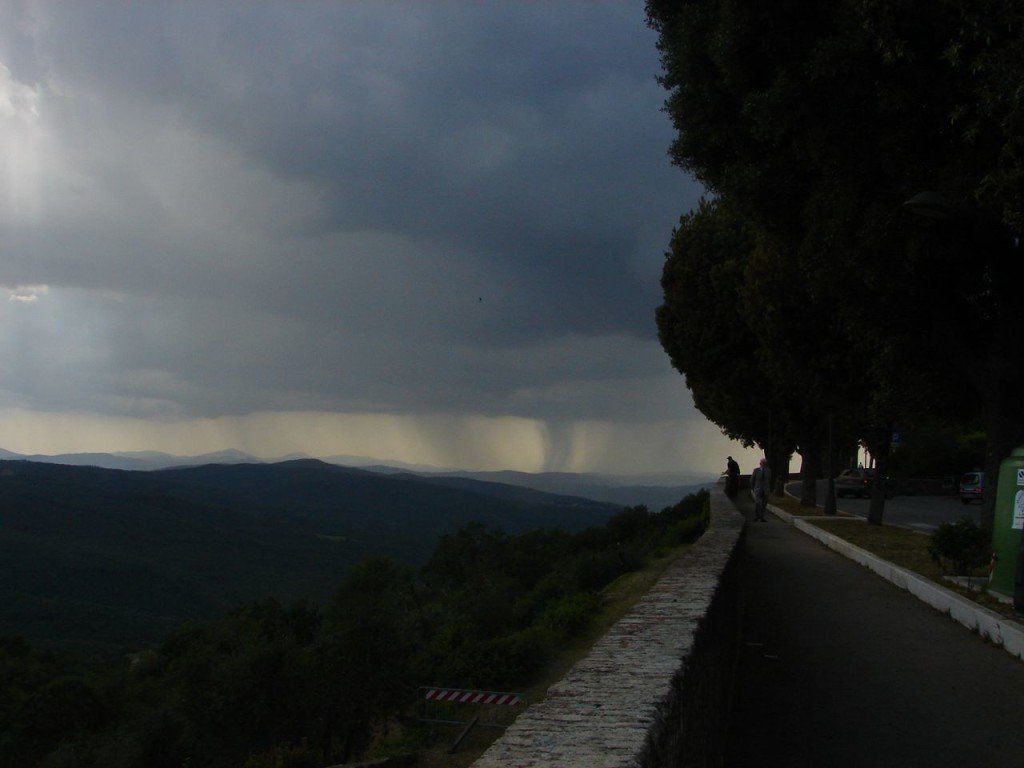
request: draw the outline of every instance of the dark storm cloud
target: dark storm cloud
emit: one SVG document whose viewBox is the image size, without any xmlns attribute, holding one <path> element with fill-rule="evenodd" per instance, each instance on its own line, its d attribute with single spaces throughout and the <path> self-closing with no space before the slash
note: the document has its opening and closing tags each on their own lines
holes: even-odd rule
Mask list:
<svg viewBox="0 0 1024 768">
<path fill-rule="evenodd" d="M 652 210 L 678 211 L 679 201 L 664 194 L 681 188 L 664 155 L 668 133 L 665 118 L 656 112 L 660 99 L 652 37 L 643 33 L 639 7 L 626 4 L 334 4 L 303 11 L 232 6 L 218 13 L 193 6 L 111 6 L 103 13 L 79 5 L 76 16 L 61 13 L 64 44 L 52 52 L 65 70 L 100 88 L 117 88 L 123 97 L 163 100 L 279 174 L 323 185 L 325 206 L 318 224 L 329 230 L 375 229 L 434 238 L 448 245 L 508 260 L 543 289 L 556 281 L 562 300 L 573 304 L 567 275 L 591 276 L 581 293 L 601 301 L 620 295 L 590 320 L 650 326 L 618 308 L 641 309 L 611 287 L 630 277 L 622 267 L 641 245 L 642 223 Z"/>
<path fill-rule="evenodd" d="M 668 368 L 652 337 L 661 253 L 678 214 L 694 203 L 699 190 L 666 160 L 671 127 L 662 113 L 654 35 L 644 28 L 642 3 L 370 3 L 56 4 L 7 15 L 0 59 L 19 83 L 38 90 L 43 139 L 59 149 L 46 155 L 53 168 L 36 180 L 46 223 L 9 220 L 0 285 L 46 283 L 64 290 L 101 292 L 74 305 L 93 336 L 79 348 L 102 350 L 84 363 L 99 409 L 211 415 L 261 409 L 460 410 L 551 418 L 656 418 L 648 398 L 633 394 Z M 30 373 L 7 389 L 29 388 Z"/>
</svg>

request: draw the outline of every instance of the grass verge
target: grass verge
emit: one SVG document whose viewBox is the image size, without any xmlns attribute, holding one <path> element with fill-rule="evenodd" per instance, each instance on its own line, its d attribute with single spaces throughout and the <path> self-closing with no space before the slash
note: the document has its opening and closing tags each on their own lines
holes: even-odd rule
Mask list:
<svg viewBox="0 0 1024 768">
<path fill-rule="evenodd" d="M 1009 619 L 1019 621 L 1012 608 L 986 592 L 947 582 L 943 577 L 947 575 L 931 557 L 929 551 L 930 535 L 913 529 L 889 525 L 868 525 L 865 521 L 848 517 L 842 520 L 830 518 L 810 520 L 808 522 L 878 557 L 917 574 Z M 788 513 L 790 505 L 805 510 L 803 515 L 824 514 L 819 506 L 814 513 L 809 507 L 800 508 L 798 500 L 787 497 L 783 500 L 773 499 L 772 503 Z M 791 502 L 788 506 L 777 501 Z"/>
<path fill-rule="evenodd" d="M 931 558 L 928 549 L 930 536 L 924 533 L 903 527 L 884 525 L 868 525 L 866 521 L 849 519 L 839 520 L 826 519 L 809 521 L 808 522 L 879 557 L 916 573 L 932 581 L 942 584 L 944 573 Z"/>
<path fill-rule="evenodd" d="M 770 500 L 770 504 L 778 507 L 789 514 L 802 517 L 809 516 L 817 516 L 824 515 L 824 510 L 822 506 L 810 507 L 801 506 L 799 499 L 787 495 L 782 497 L 772 496 Z M 848 513 L 839 512 L 837 516 L 847 518 L 854 517 Z"/>
</svg>

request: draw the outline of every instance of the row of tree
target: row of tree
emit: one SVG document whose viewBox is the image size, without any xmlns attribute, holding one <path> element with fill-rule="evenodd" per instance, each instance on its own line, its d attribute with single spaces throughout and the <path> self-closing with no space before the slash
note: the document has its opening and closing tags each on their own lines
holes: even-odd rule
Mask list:
<svg viewBox="0 0 1024 768">
<path fill-rule="evenodd" d="M 1024 318 L 1024 267 L 1019 244 L 1024 183 L 1024 6 L 1007 0 L 840 0 L 827 3 L 738 0 L 647 0 L 648 23 L 658 32 L 667 110 L 677 130 L 670 158 L 704 184 L 710 197 L 682 218 L 672 238 L 663 273 L 664 304 L 656 311 L 660 338 L 675 367 L 684 374 L 698 408 L 732 437 L 764 447 L 775 466 L 785 466 L 794 450 L 802 456 L 803 503 L 814 504 L 815 480 L 859 443 L 868 447 L 878 466 L 869 522 L 881 523 L 893 427 L 946 421 L 968 431 L 980 424 L 987 437 L 986 467 L 991 476 L 1011 449 L 1024 441 L 1024 411 L 1015 400 L 1024 389 L 1024 354 L 1015 336 Z M 983 518 L 991 525 L 991 494 Z"/>
<path fill-rule="evenodd" d="M 560 530 L 537 530 L 513 537 L 476 523 L 442 539 L 429 563 L 417 573 L 384 559 L 368 559 L 348 572 L 330 603 L 322 608 L 302 602 L 287 606 L 271 600 L 251 604 L 217 621 L 188 624 L 172 634 L 158 647 L 109 665 L 86 667 L 71 658 L 31 648 L 19 638 L 0 639 L 0 765 L 4 768 L 101 766 L 105 768 L 316 768 L 357 758 L 412 704 L 418 685 L 512 691 L 531 683 L 569 639 L 582 633 L 601 609 L 601 589 L 657 551 L 696 539 L 707 525 L 708 496 L 704 491 L 654 515 L 642 507 L 626 508 L 603 527 L 570 535 Z"/>
</svg>

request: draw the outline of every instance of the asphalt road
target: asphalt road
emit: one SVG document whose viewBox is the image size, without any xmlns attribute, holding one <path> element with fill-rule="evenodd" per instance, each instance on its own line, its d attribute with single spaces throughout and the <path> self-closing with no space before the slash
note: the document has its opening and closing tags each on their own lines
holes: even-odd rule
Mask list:
<svg viewBox="0 0 1024 768">
<path fill-rule="evenodd" d="M 974 503 L 965 506 L 956 496 L 897 496 L 886 501 L 883 522 L 902 525 L 925 531 L 934 531 L 942 522 L 954 522 L 964 516 L 970 517 L 976 522 L 980 522 L 980 504 Z M 847 497 L 837 499 L 837 509 L 866 518 L 871 500 Z M 820 480 L 817 487 L 818 503 L 822 504 L 827 494 L 827 480 Z M 789 492 L 797 497 L 801 494 L 802 483 L 794 482 L 787 485 Z"/>
<path fill-rule="evenodd" d="M 749 522 L 743 564 L 745 599 L 742 644 L 724 768 L 890 768 L 1021 768 L 1024 764 L 1024 664 L 890 583 L 770 515 L 768 523 Z M 751 503 L 743 493 L 736 504 L 752 520 Z"/>
</svg>

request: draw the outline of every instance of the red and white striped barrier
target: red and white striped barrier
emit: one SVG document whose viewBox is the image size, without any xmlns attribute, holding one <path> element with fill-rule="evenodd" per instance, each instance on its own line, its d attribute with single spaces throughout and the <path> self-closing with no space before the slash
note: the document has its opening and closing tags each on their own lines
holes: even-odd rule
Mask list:
<svg viewBox="0 0 1024 768">
<path fill-rule="evenodd" d="M 510 693 L 480 691 L 457 689 L 431 688 L 423 688 L 424 697 L 427 701 L 469 704 L 483 704 L 505 706 L 516 706 L 523 702 L 518 694 Z"/>
</svg>

